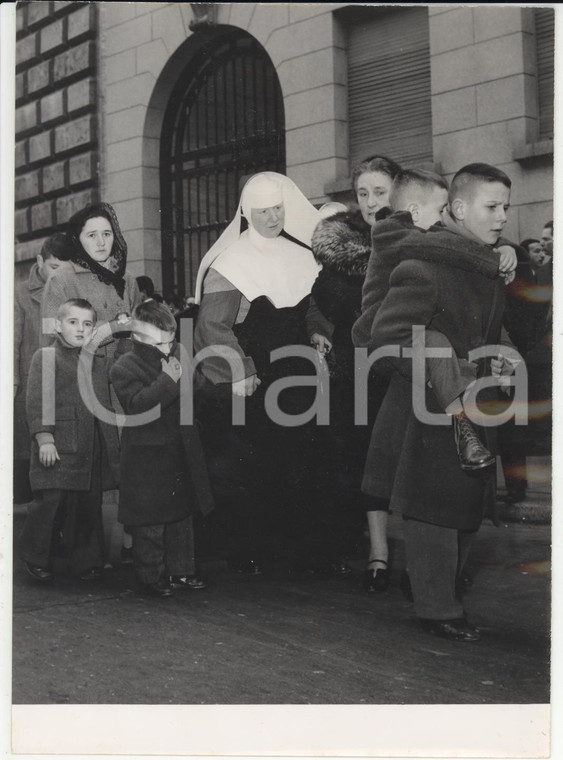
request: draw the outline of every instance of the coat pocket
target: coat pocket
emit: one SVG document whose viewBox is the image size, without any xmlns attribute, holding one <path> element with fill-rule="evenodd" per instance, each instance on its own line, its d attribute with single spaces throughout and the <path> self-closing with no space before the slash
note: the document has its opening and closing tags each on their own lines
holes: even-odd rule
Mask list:
<svg viewBox="0 0 563 760">
<path fill-rule="evenodd" d="M 59 453 L 74 454 L 78 452 L 78 430 L 76 410 L 74 407 L 62 407 L 56 410 L 56 415 L 54 436 L 56 448 Z"/>
</svg>

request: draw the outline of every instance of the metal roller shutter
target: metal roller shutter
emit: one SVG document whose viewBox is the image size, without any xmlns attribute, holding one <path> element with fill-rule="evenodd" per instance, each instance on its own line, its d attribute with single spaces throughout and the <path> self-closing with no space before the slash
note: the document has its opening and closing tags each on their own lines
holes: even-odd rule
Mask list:
<svg viewBox="0 0 563 760">
<path fill-rule="evenodd" d="M 550 8 L 539 8 L 535 9 L 537 62 L 539 121 L 539 137 L 544 138 L 553 138 L 554 104 L 554 10 Z"/>
<path fill-rule="evenodd" d="M 432 162 L 432 129 L 428 11 L 426 7 L 419 8 L 374 9 L 370 16 L 365 15 L 348 26 L 349 150 L 351 168 L 368 155 L 376 153 L 387 155 L 405 165 L 418 165 Z"/>
</svg>

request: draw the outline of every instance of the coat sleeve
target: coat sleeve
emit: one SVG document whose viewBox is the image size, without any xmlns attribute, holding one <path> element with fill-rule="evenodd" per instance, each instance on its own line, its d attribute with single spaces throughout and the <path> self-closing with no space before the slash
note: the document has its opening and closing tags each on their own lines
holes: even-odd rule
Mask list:
<svg viewBox="0 0 563 760">
<path fill-rule="evenodd" d="M 331 340 L 334 330 L 334 325 L 321 311 L 314 298 L 311 297 L 305 320 L 306 320 L 306 323 L 307 334 L 310 338 L 314 333 L 318 333 Z"/>
<path fill-rule="evenodd" d="M 194 334 L 194 345 L 196 352 L 212 347 L 213 355 L 203 359 L 200 366 L 204 376 L 214 384 L 233 383 L 257 373 L 252 358 L 245 355 L 233 331 L 241 303 L 242 295 L 222 276 L 210 269 L 204 284 L 204 293 L 198 313 Z M 235 352 L 241 361 L 238 371 L 235 369 L 232 374 L 225 358 L 225 348 Z"/>
<path fill-rule="evenodd" d="M 64 279 L 55 272 L 48 278 L 43 291 L 41 314 L 42 320 L 42 327 L 43 345 L 49 345 L 52 341 L 55 331 L 55 321 L 59 306 L 68 299 Z"/>
<path fill-rule="evenodd" d="M 390 276 L 389 289 L 380 306 L 371 327 L 371 339 L 368 348 L 373 349 L 388 345 L 410 346 L 412 341 L 412 325 L 429 326 L 436 309 L 437 285 L 432 271 L 415 261 L 406 261 L 398 265 Z"/>
<path fill-rule="evenodd" d="M 421 262 L 407 261 L 399 264 L 392 273 L 389 282 L 389 288 L 371 324 L 367 348 L 370 353 L 374 350 L 388 348 L 390 353 L 412 345 L 413 337 L 413 326 L 421 326 L 428 328 L 437 310 L 437 285 L 435 276 L 431 268 Z M 399 373 L 412 380 L 412 359 L 388 355 L 385 351 L 379 361 L 383 360 L 383 365 L 389 364 Z"/>
<path fill-rule="evenodd" d="M 36 351 L 32 358 L 28 378 L 26 401 L 26 412 L 30 433 L 32 437 L 40 433 L 48 433 L 53 434 L 55 429 L 55 396 L 54 381 L 55 359 L 54 348 L 47 347 Z M 43 360 L 45 356 L 52 358 L 51 365 L 52 369 L 53 387 L 44 394 L 43 383 Z M 46 423 L 52 420 L 53 424 Z"/>
<path fill-rule="evenodd" d="M 164 409 L 179 398 L 179 384 L 172 380 L 167 373 L 162 372 L 148 385 L 142 382 L 137 366 L 125 355 L 117 360 L 110 370 L 110 379 L 119 400 L 126 414 L 135 414 L 149 411 L 159 404 Z"/>
</svg>

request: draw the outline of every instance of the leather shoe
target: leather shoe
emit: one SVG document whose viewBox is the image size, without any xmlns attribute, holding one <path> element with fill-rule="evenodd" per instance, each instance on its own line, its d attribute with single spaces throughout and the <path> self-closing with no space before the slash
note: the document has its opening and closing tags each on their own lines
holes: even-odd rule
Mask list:
<svg viewBox="0 0 563 760">
<path fill-rule="evenodd" d="M 386 591 L 389 585 L 389 579 L 390 573 L 388 563 L 382 560 L 375 559 L 369 561 L 364 571 L 363 580 L 363 588 L 369 593 L 380 593 Z M 372 568 L 368 566 L 378 562 L 385 565 L 385 567 Z"/>
<path fill-rule="evenodd" d="M 43 582 L 48 582 L 53 581 L 54 577 L 54 573 L 46 568 L 39 567 L 41 566 L 36 566 L 28 562 L 24 562 L 25 567 L 28 574 L 33 578 L 38 581 Z"/>
<path fill-rule="evenodd" d="M 163 598 L 172 596 L 174 592 L 169 580 L 166 578 L 154 583 L 139 583 L 139 593 L 144 596 L 150 596 Z"/>
<path fill-rule="evenodd" d="M 200 579 L 194 576 L 181 575 L 173 575 L 169 577 L 171 588 L 184 588 L 190 590 L 198 590 L 207 588 L 207 583 Z"/>
<path fill-rule="evenodd" d="M 453 415 L 454 436 L 461 468 L 467 471 L 477 470 L 488 467 L 494 464 L 496 460 L 489 450 L 483 445 L 477 435 L 471 422 L 464 413 L 457 415 Z"/>
<path fill-rule="evenodd" d="M 465 642 L 476 641 L 480 639 L 480 633 L 478 629 L 467 621 L 464 617 L 455 619 L 441 620 L 419 618 L 422 628 L 427 632 L 432 634 L 449 640 Z"/>
</svg>

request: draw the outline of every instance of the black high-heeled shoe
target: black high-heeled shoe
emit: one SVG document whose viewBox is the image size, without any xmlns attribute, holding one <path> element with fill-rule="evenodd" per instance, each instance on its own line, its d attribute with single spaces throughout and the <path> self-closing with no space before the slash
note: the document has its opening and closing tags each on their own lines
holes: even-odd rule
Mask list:
<svg viewBox="0 0 563 760">
<path fill-rule="evenodd" d="M 383 560 L 376 559 L 368 561 L 364 571 L 363 580 L 363 588 L 369 593 L 380 593 L 386 591 L 389 585 L 389 579 L 390 573 L 388 563 Z M 369 567 L 369 566 L 377 562 L 385 565 L 384 569 L 380 567 L 374 569 Z"/>
</svg>

